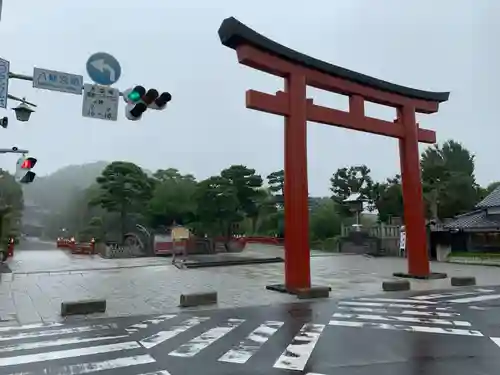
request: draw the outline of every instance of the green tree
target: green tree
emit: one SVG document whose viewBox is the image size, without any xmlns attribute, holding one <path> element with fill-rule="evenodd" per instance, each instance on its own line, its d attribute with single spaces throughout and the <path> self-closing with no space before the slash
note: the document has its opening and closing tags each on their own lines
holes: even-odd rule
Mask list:
<svg viewBox="0 0 500 375">
<path fill-rule="evenodd" d="M 100 206 L 110 212 L 118 213 L 120 218 L 120 241 L 122 241 L 126 232 L 127 215 L 137 213 L 142 213 L 152 195 L 152 191 L 153 183 L 139 166 L 129 162 L 115 161 L 107 166 L 96 180 L 99 187 L 99 191 L 96 197 L 91 200 L 90 204 Z"/>
<path fill-rule="evenodd" d="M 20 221 L 24 204 L 23 196 L 23 192 L 20 185 L 15 181 L 14 176 L 11 175 L 6 171 L 0 169 L 0 234 L 3 244 L 5 238 L 9 236 L 17 237 L 20 232 Z"/>
<path fill-rule="evenodd" d="M 196 231 L 201 235 L 206 234 L 213 236 L 222 235 L 231 237 L 233 224 L 240 222 L 243 218 L 235 186 L 227 179 L 221 176 L 214 176 L 200 182 L 197 187 L 195 195 L 195 200 L 197 207 L 197 222 L 195 226 Z"/>
<path fill-rule="evenodd" d="M 360 193 L 361 197 L 369 201 L 373 200 L 374 194 L 374 184 L 370 174 L 370 169 L 365 165 L 358 166 L 339 168 L 330 179 L 332 196 L 333 201 L 334 201 L 339 212 L 343 217 L 347 217 L 351 215 L 349 208 L 344 202 L 349 196 L 355 193 Z"/>
<path fill-rule="evenodd" d="M 190 174 L 184 175 L 181 174 L 178 169 L 174 168 L 169 168 L 167 169 L 160 169 L 156 171 L 153 175 L 154 179 L 160 182 L 175 180 L 181 179 L 187 181 L 195 182 L 196 180 L 194 176 Z"/>
<path fill-rule="evenodd" d="M 150 223 L 153 228 L 166 225 L 170 225 L 174 222 L 185 225 L 193 221 L 195 217 L 196 209 L 196 203 L 194 199 L 197 187 L 196 181 L 192 175 L 182 175 L 177 169 L 158 170 L 154 173 L 154 177 L 157 181 L 153 193 L 152 198 L 149 203 L 149 207 L 148 214 Z"/>
<path fill-rule="evenodd" d="M 274 227 L 270 227 L 271 223 L 268 219 L 273 217 L 277 212 L 277 204 L 274 196 L 269 188 L 262 188 L 258 190 L 258 194 L 255 199 L 256 207 L 256 214 L 250 217 L 251 223 L 251 233 L 254 234 L 260 233 L 268 235 L 269 230 L 275 234 L 276 234 L 278 229 L 276 224 Z"/>
<path fill-rule="evenodd" d="M 452 217 L 458 214 L 470 211 L 475 205 L 479 198 L 480 190 L 475 180 L 474 172 L 475 166 L 474 155 L 461 144 L 453 140 L 448 140 L 440 146 L 436 145 L 425 150 L 421 159 L 421 167 L 424 195 L 427 207 L 428 215 L 432 218 L 438 218 L 442 219 Z"/>
<path fill-rule="evenodd" d="M 486 187 L 486 194 L 489 194 L 493 192 L 496 188 L 500 186 L 500 181 L 496 181 L 491 183 Z"/>
<path fill-rule="evenodd" d="M 238 203 L 239 211 L 242 211 L 247 217 L 255 219 L 259 214 L 259 208 L 257 202 L 261 193 L 260 190 L 263 183 L 262 177 L 256 174 L 255 170 L 242 165 L 233 165 L 228 168 L 221 171 L 221 177 L 227 181 L 233 188 L 236 193 Z"/>
<path fill-rule="evenodd" d="M 275 196 L 276 203 L 283 205 L 284 201 L 284 170 L 281 170 L 270 173 L 267 177 L 269 189 Z"/>
<path fill-rule="evenodd" d="M 391 217 L 403 217 L 404 210 L 403 201 L 401 181 L 401 176 L 397 174 L 394 178 L 389 178 L 383 183 L 375 183 L 373 188 L 375 196 L 374 199 L 374 203 L 379 215 L 379 221 L 387 223 Z"/>
<path fill-rule="evenodd" d="M 334 237 L 339 235 L 341 230 L 341 219 L 335 207 L 336 203 L 329 199 L 322 199 L 310 213 L 310 231 L 311 241 L 319 241 Z"/>
</svg>

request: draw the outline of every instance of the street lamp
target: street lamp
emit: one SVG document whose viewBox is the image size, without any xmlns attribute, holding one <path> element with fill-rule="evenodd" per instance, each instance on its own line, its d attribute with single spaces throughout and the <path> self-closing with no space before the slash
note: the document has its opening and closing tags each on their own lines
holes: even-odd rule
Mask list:
<svg viewBox="0 0 500 375">
<path fill-rule="evenodd" d="M 16 117 L 18 121 L 25 122 L 29 121 L 31 114 L 34 110 L 26 104 L 24 102 L 20 104 L 20 105 L 13 109 L 15 111 Z"/>
</svg>

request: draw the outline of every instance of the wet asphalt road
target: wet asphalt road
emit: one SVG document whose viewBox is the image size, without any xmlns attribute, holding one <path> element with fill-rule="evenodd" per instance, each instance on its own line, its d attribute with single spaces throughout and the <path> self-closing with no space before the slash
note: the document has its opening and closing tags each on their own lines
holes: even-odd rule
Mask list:
<svg viewBox="0 0 500 375">
<path fill-rule="evenodd" d="M 438 292 L 394 294 L 335 301 L 310 302 L 247 308 L 177 313 L 155 316 L 107 319 L 83 319 L 47 325 L 35 325 L 20 327 L 0 327 L 0 374 L 83 374 L 91 373 L 125 375 L 244 374 L 387 375 L 396 374 L 443 375 L 499 374 L 500 368 L 500 287 L 457 289 L 450 292 Z"/>
</svg>

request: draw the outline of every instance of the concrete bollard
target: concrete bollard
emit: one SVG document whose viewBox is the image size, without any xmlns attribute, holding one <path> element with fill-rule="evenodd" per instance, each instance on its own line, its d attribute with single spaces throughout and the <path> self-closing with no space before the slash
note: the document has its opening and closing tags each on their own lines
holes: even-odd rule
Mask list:
<svg viewBox="0 0 500 375">
<path fill-rule="evenodd" d="M 331 288 L 326 286 L 310 286 L 312 287 L 308 288 L 297 289 L 296 294 L 297 298 L 300 299 L 326 298 L 328 299 Z"/>
<path fill-rule="evenodd" d="M 476 285 L 476 278 L 473 276 L 463 276 L 459 277 L 451 277 L 451 285 L 454 286 L 472 286 Z"/>
<path fill-rule="evenodd" d="M 181 294 L 180 299 L 180 307 L 193 307 L 197 306 L 206 305 L 217 304 L 217 292 L 202 292 L 204 293 Z"/>
<path fill-rule="evenodd" d="M 106 310 L 106 300 L 81 300 L 83 301 L 67 302 L 61 302 L 61 316 L 76 315 L 85 315 L 95 313 L 104 313 Z"/>
<path fill-rule="evenodd" d="M 395 291 L 406 291 L 410 290 L 410 282 L 407 280 L 391 280 L 389 281 L 384 281 L 382 284 L 382 288 L 383 290 L 388 292 Z"/>
</svg>

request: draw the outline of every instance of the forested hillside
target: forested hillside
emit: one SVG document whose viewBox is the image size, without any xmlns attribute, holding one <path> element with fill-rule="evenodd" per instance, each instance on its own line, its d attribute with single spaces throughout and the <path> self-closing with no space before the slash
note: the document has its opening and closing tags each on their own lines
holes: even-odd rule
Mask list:
<svg viewBox="0 0 500 375">
<path fill-rule="evenodd" d="M 24 199 L 27 204 L 33 204 L 54 213 L 61 212 L 74 198 L 79 192 L 85 190 L 94 183 L 96 179 L 101 173 L 108 163 L 104 161 L 98 161 L 98 162 L 80 165 L 74 165 L 66 166 L 49 175 L 37 177 L 35 182 L 24 187 Z"/>
</svg>

